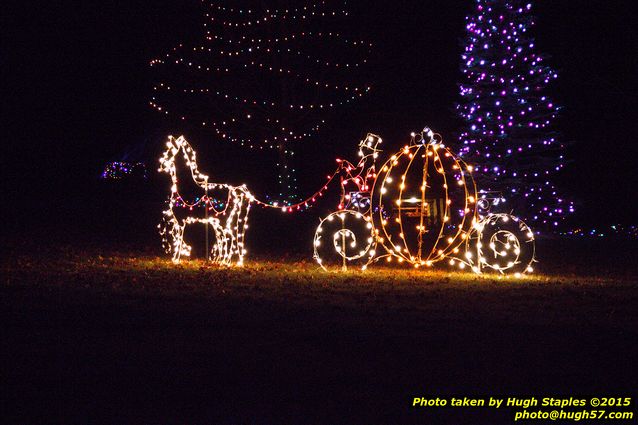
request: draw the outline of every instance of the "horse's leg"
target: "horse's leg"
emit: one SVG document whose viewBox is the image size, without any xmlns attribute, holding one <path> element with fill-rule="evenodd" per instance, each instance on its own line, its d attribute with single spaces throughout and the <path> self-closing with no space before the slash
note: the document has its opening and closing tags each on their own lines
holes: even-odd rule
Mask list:
<svg viewBox="0 0 638 425">
<path fill-rule="evenodd" d="M 243 230 L 242 215 L 244 197 L 243 192 L 234 196 L 233 207 L 227 219 L 226 227 L 229 235 L 229 244 L 228 248 L 229 252 L 228 256 L 229 264 L 233 264 L 235 256 L 237 259 L 237 264 L 241 266 L 243 257 L 242 252 L 242 235 Z"/>
<path fill-rule="evenodd" d="M 186 223 L 180 223 L 176 220 L 174 232 L 175 239 L 174 242 L 173 263 L 179 263 L 181 258 L 182 253 L 185 245 L 184 239 L 184 235 L 186 226 Z"/>
<path fill-rule="evenodd" d="M 250 200 L 248 199 L 242 194 L 240 206 L 240 211 L 238 212 L 237 229 L 237 243 L 238 265 L 243 265 L 243 259 L 246 251 L 245 249 L 244 240 L 250 206 Z"/>
<path fill-rule="evenodd" d="M 211 224 L 213 228 L 215 235 L 215 242 L 212 248 L 213 258 L 212 256 L 212 261 L 216 263 L 220 263 L 223 258 L 223 242 L 224 238 L 223 231 L 219 223 L 219 220 L 215 219 Z"/>
<path fill-rule="evenodd" d="M 218 264 L 228 265 L 229 261 L 228 260 L 228 234 L 227 229 L 222 226 L 220 221 L 220 223 L 218 223 L 219 241 L 218 245 L 219 247 Z"/>
<path fill-rule="evenodd" d="M 163 245 L 167 253 L 172 254 L 172 260 L 175 264 L 179 262 L 182 249 L 182 244 L 184 229 L 184 224 L 179 221 L 170 207 L 168 210 L 164 211 L 164 217 L 159 226 L 160 230 L 160 234 L 163 238 Z"/>
</svg>

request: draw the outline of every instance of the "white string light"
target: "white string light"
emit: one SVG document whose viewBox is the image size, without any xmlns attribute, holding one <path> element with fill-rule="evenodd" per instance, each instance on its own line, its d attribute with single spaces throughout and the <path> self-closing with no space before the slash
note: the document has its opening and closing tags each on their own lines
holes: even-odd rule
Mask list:
<svg viewBox="0 0 638 425">
<path fill-rule="evenodd" d="M 380 137 L 370 133 L 359 144 L 359 160 L 357 165 L 338 159 L 339 167 L 320 191 L 313 195 L 312 202 L 325 190 L 329 182 L 339 174 L 341 178 L 341 197 L 337 210 L 320 221 L 315 233 L 313 247 L 315 260 L 327 271 L 335 266 L 344 271 L 350 265 L 366 269 L 370 264 L 380 260 L 404 262 L 417 268 L 445 260 L 452 266 L 480 273 L 487 270 L 518 276 L 531 272 L 535 256 L 534 232 L 521 220 L 508 214 L 491 214 L 481 209 L 477 190 L 471 175 L 473 167 L 466 164 L 444 145 L 440 136 L 426 128 L 420 134 L 413 133 L 411 143 L 389 158 L 377 173 L 375 164 L 380 152 L 378 145 L 383 142 Z M 244 240 L 250 206 L 254 200 L 265 206 L 278 207 L 256 200 L 246 187 L 208 182 L 209 177 L 198 170 L 195 152 L 182 135 L 176 139 L 169 135 L 166 150 L 161 158 L 159 171 L 171 175 L 171 193 L 160 229 L 164 246 L 177 264 L 183 256 L 191 256 L 191 247 L 185 240 L 185 231 L 189 225 L 199 223 L 211 228 L 215 236 L 211 251 L 213 262 L 226 265 L 242 265 L 246 252 Z M 176 162 L 180 152 L 193 180 L 204 192 L 193 200 L 187 200 L 180 194 Z M 223 200 L 209 196 L 209 191 L 222 190 L 227 194 Z M 291 212 L 293 207 L 284 205 L 282 211 Z M 347 189 L 354 184 L 353 191 Z"/>
<path fill-rule="evenodd" d="M 507 273 L 518 275 L 533 272 L 532 264 L 535 260 L 535 244 L 534 235 L 530 228 L 520 219 L 508 214 L 501 213 L 499 214 L 490 214 L 475 224 L 474 230 L 469 237 L 465 257 L 467 262 L 473 270 L 489 269 L 497 271 L 502 274 Z"/>
<path fill-rule="evenodd" d="M 316 230 L 314 238 L 314 258 L 325 271 L 337 264 L 342 270 L 347 269 L 348 264 L 365 266 L 375 254 L 376 237 L 370 214 L 371 208 L 371 190 L 377 176 L 375 164 L 381 150 L 377 147 L 384 141 L 377 135 L 368 133 L 364 139 L 360 141 L 358 154 L 360 158 L 356 165 L 346 160 L 337 159 L 339 166 L 333 177 L 340 173 L 340 184 L 341 194 L 338 207 L 339 211 L 334 212 L 322 219 Z"/>
<path fill-rule="evenodd" d="M 166 145 L 167 148 L 160 159 L 160 167 L 158 171 L 168 173 L 171 177 L 171 192 L 168 202 L 168 209 L 163 212 L 163 220 L 159 227 L 166 252 L 172 254 L 173 263 L 179 263 L 182 256 L 191 256 L 191 246 L 185 241 L 185 232 L 188 225 L 200 223 L 212 228 L 215 238 L 211 251 L 211 260 L 217 264 L 242 266 L 244 257 L 247 253 L 244 242 L 249 210 L 253 197 L 245 185 L 239 186 L 208 182 L 209 177 L 198 170 L 195 152 L 183 136 L 176 139 L 170 135 Z M 181 151 L 194 183 L 202 189 L 202 196 L 190 202 L 180 195 L 177 174 L 176 159 Z M 209 191 L 221 190 L 227 193 L 227 198 L 220 200 L 209 196 Z M 175 214 L 181 209 L 182 214 Z"/>
<path fill-rule="evenodd" d="M 374 246 L 376 245 L 374 232 L 370 217 L 354 210 L 345 210 L 331 213 L 321 221 L 315 232 L 314 243 L 314 258 L 324 270 L 328 270 L 330 266 L 339 265 L 342 270 L 346 270 L 348 265 L 358 264 L 363 267 L 375 253 Z"/>
<path fill-rule="evenodd" d="M 371 88 L 360 71 L 368 63 L 372 45 L 362 40 L 348 37 L 337 29 L 347 27 L 347 11 L 328 1 L 302 1 L 288 7 L 270 7 L 264 3 L 255 3 L 250 7 L 212 0 L 201 0 L 205 14 L 204 30 L 195 44 L 179 43 L 169 51 L 150 61 L 155 79 L 152 96 L 149 100 L 150 107 L 170 119 L 210 131 L 217 139 L 260 151 L 276 151 L 279 189 L 277 197 L 281 204 L 293 204 L 299 199 L 293 161 L 299 143 L 315 140 L 330 116 L 340 107 L 353 104 L 370 92 Z"/>
<path fill-rule="evenodd" d="M 418 268 L 446 260 L 449 265 L 479 273 L 488 270 L 519 276 L 533 271 L 531 266 L 535 259 L 535 245 L 533 232 L 522 220 L 507 214 L 488 214 L 484 217 L 479 216 L 478 193 L 472 175 L 473 167 L 464 162 L 442 143 L 441 136 L 427 128 L 420 133 L 412 133 L 411 143 L 389 158 L 376 174 L 373 162 L 380 152 L 370 144 L 381 139 L 372 134 L 359 145 L 362 160 L 372 157 L 373 163 L 367 167 L 360 162 L 356 167 L 343 160 L 345 171 L 358 170 L 356 174 L 342 180 L 342 197 L 337 210 L 321 220 L 314 237 L 314 258 L 326 271 L 333 266 L 346 270 L 349 263 L 365 269 L 372 263 L 380 260 L 404 262 Z M 351 181 L 357 183 L 358 191 L 346 194 L 345 185 Z M 362 150 L 370 147 L 373 151 L 366 155 Z M 368 200 L 361 209 L 361 199 Z"/>
</svg>

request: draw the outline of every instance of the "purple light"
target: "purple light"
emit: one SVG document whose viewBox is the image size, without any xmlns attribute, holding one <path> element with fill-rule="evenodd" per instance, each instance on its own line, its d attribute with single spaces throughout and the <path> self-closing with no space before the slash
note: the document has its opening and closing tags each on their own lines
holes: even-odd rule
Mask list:
<svg viewBox="0 0 638 425">
<path fill-rule="evenodd" d="M 461 96 L 472 96 L 463 98 L 457 108 L 459 114 L 471 132 L 462 132 L 460 138 L 463 148 L 462 155 L 469 162 L 476 164 L 478 188 L 500 190 L 500 184 L 519 185 L 505 188 L 514 197 L 529 199 L 527 212 L 521 212 L 523 216 L 534 217 L 536 221 L 550 225 L 556 221 L 550 217 L 573 211 L 568 201 L 569 208 L 557 208 L 557 191 L 551 183 L 553 173 L 563 168 L 563 154 L 553 155 L 555 163 L 548 164 L 538 159 L 545 149 L 555 149 L 556 144 L 549 142 L 556 110 L 554 104 L 545 97 L 548 83 L 557 77 L 557 73 L 546 66 L 539 67 L 544 58 L 533 51 L 535 44 L 528 28 L 533 22 L 530 3 L 523 3 L 525 7 L 514 9 L 511 2 L 489 2 L 490 7 L 483 5 L 483 0 L 477 0 L 476 14 L 466 18 L 472 25 L 465 49 L 473 52 L 476 44 L 483 47 L 462 72 Z M 503 174 L 515 179 L 514 183 L 501 183 Z M 477 64 L 484 67 L 479 74 L 469 68 Z M 514 117 L 526 117 L 521 123 Z M 525 39 L 518 37 L 525 32 Z M 502 162 L 508 157 L 507 165 Z"/>
</svg>

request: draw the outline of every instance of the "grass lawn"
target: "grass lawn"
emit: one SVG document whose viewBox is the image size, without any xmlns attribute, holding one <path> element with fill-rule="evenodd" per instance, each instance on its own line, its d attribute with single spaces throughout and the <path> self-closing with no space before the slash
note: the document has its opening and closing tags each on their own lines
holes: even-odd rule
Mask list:
<svg viewBox="0 0 638 425">
<path fill-rule="evenodd" d="M 310 261 L 249 259 L 243 268 L 220 268 L 195 259 L 176 266 L 163 257 L 131 251 L 82 250 L 62 245 L 43 251 L 13 249 L 4 260 L 5 277 L 2 282 L 3 371 L 8 422 L 108 422 L 293 423 L 511 423 L 514 411 L 412 409 L 412 397 L 456 395 L 613 396 L 637 395 L 638 377 L 635 365 L 638 354 L 638 286 L 634 273 L 626 267 L 614 274 L 604 267 L 566 268 L 569 258 L 550 262 L 540 274 L 514 279 L 423 269 L 373 267 L 365 272 L 325 273 Z"/>
</svg>

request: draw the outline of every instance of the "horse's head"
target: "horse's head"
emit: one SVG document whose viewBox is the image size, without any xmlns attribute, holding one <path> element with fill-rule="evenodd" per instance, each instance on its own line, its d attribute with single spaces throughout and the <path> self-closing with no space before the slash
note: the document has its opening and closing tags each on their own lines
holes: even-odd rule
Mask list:
<svg viewBox="0 0 638 425">
<path fill-rule="evenodd" d="M 183 183 L 187 183 L 183 177 L 186 175 L 190 175 L 195 183 L 199 186 L 205 185 L 208 180 L 208 176 L 199 171 L 196 162 L 196 154 L 190 145 L 183 136 L 176 138 L 169 136 L 166 145 L 166 149 L 159 161 L 160 165 L 158 171 L 166 173 L 170 175 L 173 183 L 172 192 L 177 192 L 178 173 L 181 176 L 180 179 Z"/>
<path fill-rule="evenodd" d="M 182 135 L 176 139 L 172 136 L 168 136 L 168 140 L 166 143 L 166 149 L 163 154 L 163 156 L 159 159 L 160 165 L 158 171 L 173 175 L 176 170 L 175 164 L 175 160 L 181 150 L 187 145 L 190 147 Z"/>
</svg>

